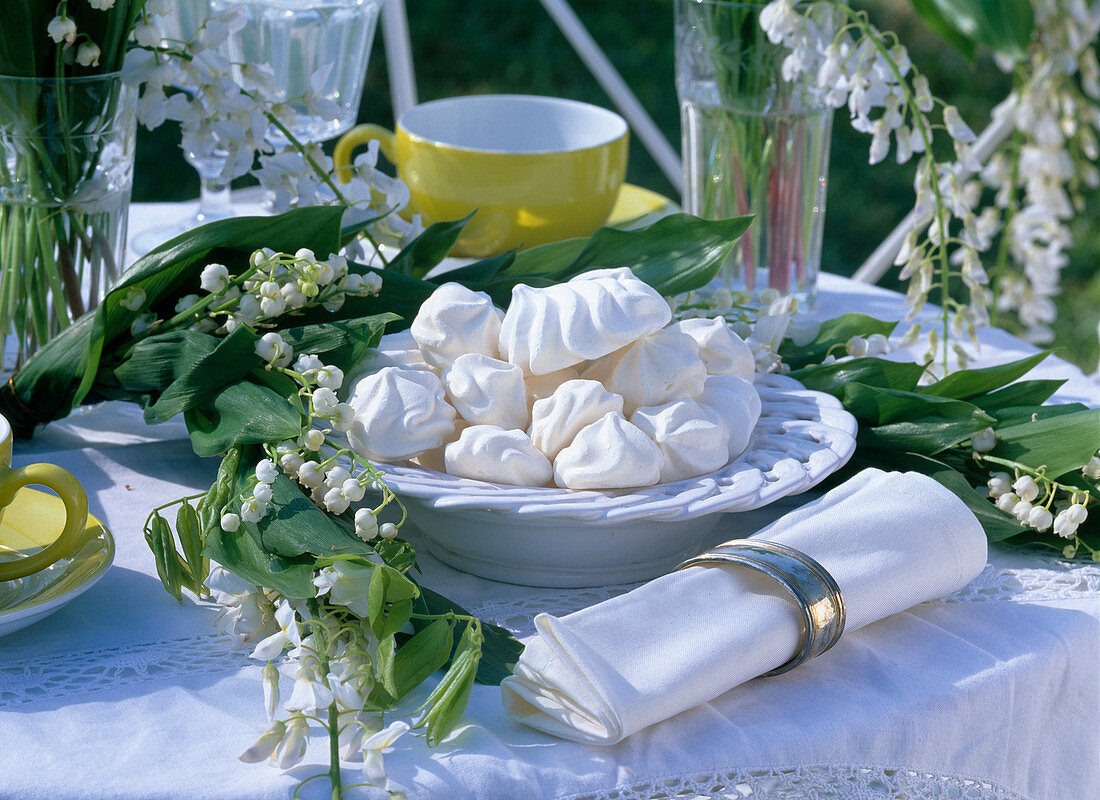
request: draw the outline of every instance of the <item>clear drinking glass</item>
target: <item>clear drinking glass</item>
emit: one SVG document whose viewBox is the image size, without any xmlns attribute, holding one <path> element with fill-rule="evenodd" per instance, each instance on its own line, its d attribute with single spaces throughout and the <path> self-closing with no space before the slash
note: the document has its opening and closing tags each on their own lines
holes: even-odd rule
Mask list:
<svg viewBox="0 0 1100 800">
<path fill-rule="evenodd" d="M 711 220 L 753 213 L 756 217 L 718 277 L 722 287 L 756 296 L 767 287 L 812 303 L 820 264 L 832 112 L 813 74 L 789 83 L 781 76 L 781 66 L 789 51 L 769 41 L 758 20 L 765 2 L 728 2 L 724 0 L 676 0 L 676 79 L 681 108 L 685 211 Z"/>
<path fill-rule="evenodd" d="M 383 0 L 212 0 L 212 9 L 216 14 L 234 8 L 243 12 L 249 22 L 229 40 L 230 59 L 238 63 L 264 63 L 274 71 L 274 84 L 281 89 L 270 99 L 288 104 L 296 114 L 289 131 L 301 142 L 320 142 L 340 135 L 352 127 L 356 120 L 375 29 Z M 286 144 L 286 137 L 274 127 L 267 138 L 278 148 Z M 321 104 L 306 103 L 306 93 L 321 96 Z"/>
</svg>

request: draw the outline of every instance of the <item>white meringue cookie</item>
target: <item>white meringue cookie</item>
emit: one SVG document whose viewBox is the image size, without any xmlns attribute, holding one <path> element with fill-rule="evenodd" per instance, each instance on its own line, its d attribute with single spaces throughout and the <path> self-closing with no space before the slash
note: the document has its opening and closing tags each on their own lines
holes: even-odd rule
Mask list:
<svg viewBox="0 0 1100 800">
<path fill-rule="evenodd" d="M 495 307 L 487 294 L 473 291 L 457 283 L 445 283 L 435 290 L 421 306 L 410 327 L 410 331 L 427 363 L 437 367 L 445 367 L 461 354 L 478 353 L 494 358 L 499 356 L 498 341 L 503 313 Z"/>
<path fill-rule="evenodd" d="M 412 458 L 440 446 L 454 430 L 456 412 L 445 400 L 443 384 L 438 376 L 429 371 L 387 367 L 358 381 L 349 401 L 357 416 L 348 433 L 349 444 L 356 453 L 370 460 L 397 461 Z"/>
<path fill-rule="evenodd" d="M 639 428 L 657 444 L 664 457 L 660 478 L 662 483 L 695 477 L 718 469 L 728 463 L 729 458 L 726 429 L 715 413 L 691 399 L 681 399 L 660 406 L 639 408 L 630 418 L 630 422 Z"/>
<path fill-rule="evenodd" d="M 505 429 L 525 429 L 529 419 L 526 387 L 522 370 L 515 365 L 477 353 L 459 355 L 441 374 L 448 398 L 463 419 L 475 425 L 495 425 Z"/>
<path fill-rule="evenodd" d="M 581 375 L 576 368 L 569 367 L 543 375 L 537 375 L 527 376 L 525 380 L 528 397 L 528 404 L 532 405 L 535 401 L 549 397 L 566 381 L 578 379 Z"/>
<path fill-rule="evenodd" d="M 553 474 L 553 469 L 549 460 L 535 448 L 524 432 L 519 430 L 507 430 L 491 425 L 475 425 L 465 429 L 457 440 L 447 445 L 445 449 L 445 463 L 448 474 L 497 483 L 526 486 L 542 486 L 549 482 Z"/>
<path fill-rule="evenodd" d="M 730 375 L 717 375 L 707 377 L 704 390 L 696 399 L 699 404 L 715 413 L 727 431 L 727 443 L 729 456 L 731 460 L 740 455 L 748 446 L 752 432 L 759 418 L 761 410 L 761 402 L 754 385 L 739 377 Z"/>
<path fill-rule="evenodd" d="M 415 463 L 424 468 L 442 473 L 446 472 L 445 459 L 445 447 L 458 439 L 462 431 L 470 426 L 460 417 L 455 419 L 455 427 L 451 434 L 446 437 L 442 446 L 430 450 L 412 459 Z"/>
<path fill-rule="evenodd" d="M 628 414 L 640 407 L 661 405 L 676 399 L 694 398 L 701 393 L 707 376 L 706 368 L 698 354 L 698 346 L 692 337 L 670 327 L 644 337 L 616 352 L 594 362 L 582 372 L 582 378 L 600 380 L 609 391 L 621 395 Z"/>
<path fill-rule="evenodd" d="M 554 481 L 560 487 L 578 490 L 587 489 L 639 487 L 656 484 L 660 478 L 663 456 L 661 450 L 646 434 L 626 420 L 622 413 L 612 412 L 579 431 L 572 443 L 558 454 L 553 464 Z"/>
<path fill-rule="evenodd" d="M 735 375 L 751 382 L 755 380 L 755 362 L 751 348 L 735 333 L 722 318 L 694 318 L 678 322 L 670 326 L 692 337 L 699 346 L 699 354 L 705 365 L 709 375 Z"/>
<path fill-rule="evenodd" d="M 387 333 L 382 336 L 376 349 L 379 354 L 392 362 L 388 365 L 417 369 L 431 369 L 431 365 L 425 361 L 418 344 L 410 329 L 392 333 Z"/>
<path fill-rule="evenodd" d="M 582 428 L 601 419 L 607 413 L 623 411 L 623 398 L 606 390 L 600 382 L 576 379 L 565 382 L 548 398 L 538 400 L 533 404 L 531 420 L 528 434 L 534 445 L 550 459 L 555 458 L 562 449 L 571 443 Z"/>
<path fill-rule="evenodd" d="M 634 276 L 628 268 L 588 272 L 565 283 L 543 288 L 534 288 L 521 284 L 513 287 L 512 300 L 501 327 L 499 345 L 501 357 L 521 367 L 527 374 L 542 375 L 606 355 L 645 335 L 661 329 L 672 318 L 669 306 L 659 293 Z"/>
</svg>

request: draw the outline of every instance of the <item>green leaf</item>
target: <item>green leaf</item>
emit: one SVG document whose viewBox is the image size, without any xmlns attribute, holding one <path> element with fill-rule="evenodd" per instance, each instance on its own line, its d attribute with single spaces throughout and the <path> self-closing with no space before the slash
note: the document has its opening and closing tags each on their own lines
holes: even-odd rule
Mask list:
<svg viewBox="0 0 1100 800">
<path fill-rule="evenodd" d="M 458 240 L 465 226 L 474 215 L 473 212 L 460 220 L 435 223 L 431 225 L 419 236 L 402 249 L 387 265 L 388 270 L 422 278 L 429 271 L 444 259 Z"/>
<path fill-rule="evenodd" d="M 840 346 L 842 355 L 844 346 L 850 338 L 857 335 L 866 337 L 875 334 L 890 335 L 899 323 L 882 321 L 864 314 L 848 313 L 822 323 L 818 335 L 811 344 L 799 346 L 788 338 L 783 340 L 779 352 L 784 362 L 794 369 L 820 363 L 834 347 Z"/>
<path fill-rule="evenodd" d="M 376 347 L 388 323 L 398 320 L 396 315 L 387 313 L 354 319 L 283 329 L 280 334 L 293 349 L 294 354 L 312 354 L 320 356 L 326 364 L 339 367 L 347 372 L 360 362 L 369 348 Z"/>
<path fill-rule="evenodd" d="M 662 218 L 646 228 L 630 231 L 607 227 L 600 228 L 588 240 L 573 240 L 535 247 L 518 253 L 510 268 L 503 272 L 490 293 L 498 303 L 507 304 L 503 290 L 532 276 L 542 276 L 552 282 L 563 281 L 592 269 L 628 267 L 641 279 L 664 295 L 674 295 L 701 287 L 712 279 L 736 242 L 748 228 L 752 217 L 742 217 L 713 221 L 703 220 L 687 214 L 675 214 Z"/>
<path fill-rule="evenodd" d="M 208 403 L 190 409 L 184 413 L 194 452 L 200 456 L 212 456 L 222 454 L 237 444 L 256 444 L 283 440 L 300 435 L 302 422 L 299 412 L 292 407 L 286 399 L 273 390 L 248 381 L 243 381 L 224 388 Z"/>
<path fill-rule="evenodd" d="M 920 389 L 921 393 L 966 400 L 999 389 L 1005 386 L 1028 372 L 1051 354 L 1047 350 L 1016 361 L 985 368 L 955 371 L 935 383 Z"/>
<path fill-rule="evenodd" d="M 821 364 L 792 371 L 789 375 L 801 382 L 806 388 L 832 394 L 840 398 L 845 385 L 856 382 L 888 389 L 911 391 L 915 389 L 924 370 L 919 364 L 887 361 L 879 358 L 868 357 L 848 360 L 827 364 Z"/>
<path fill-rule="evenodd" d="M 273 217 L 240 217 L 217 221 L 187 232 L 165 243 L 136 262 L 121 278 L 117 286 L 106 295 L 94 315 L 87 341 L 87 357 L 82 381 L 72 402 L 77 405 L 92 387 L 105 347 L 128 329 L 142 311 L 131 311 L 122 304 L 132 288 L 139 288 L 145 292 L 150 308 L 164 303 L 170 313 L 178 297 L 197 288 L 200 271 L 211 261 L 239 261 L 243 266 L 251 252 L 262 247 L 293 252 L 305 246 L 324 258 L 339 246 L 341 207 L 321 206 L 300 209 Z"/>
<path fill-rule="evenodd" d="M 998 420 L 998 427 L 1007 427 L 1087 410 L 1085 405 L 1077 403 L 1062 404 L 1041 406 L 1026 406 L 1012 407 L 994 410 L 993 414 Z"/>
<path fill-rule="evenodd" d="M 920 393 L 874 387 L 859 383 L 850 383 L 843 386 L 841 398 L 845 407 L 861 422 L 874 426 L 885 425 L 900 421 L 917 421 L 935 425 L 942 420 L 982 420 L 987 426 L 996 421 L 975 405 L 963 401 L 926 395 Z"/>
<path fill-rule="evenodd" d="M 279 556 L 293 558 L 304 554 L 320 558 L 342 555 L 372 555 L 373 548 L 347 531 L 330 516 L 309 500 L 302 492 L 298 485 L 280 472 L 272 484 L 272 496 L 267 513 L 256 526 L 260 541 L 267 552 Z M 256 463 L 254 459 L 241 458 L 233 491 L 236 495 L 246 492 Z M 383 570 L 379 564 L 375 572 Z"/>
<path fill-rule="evenodd" d="M 1018 382 L 987 394 L 980 398 L 980 405 L 988 411 L 993 412 L 999 409 L 1027 406 L 1037 406 L 1045 402 L 1067 381 L 1064 380 L 1034 380 Z"/>
<path fill-rule="evenodd" d="M 483 639 L 482 654 L 477 673 L 478 682 L 490 685 L 498 685 L 506 677 L 511 674 L 523 650 L 523 646 L 507 629 L 488 623 L 482 622 L 482 633 Z M 463 616 L 470 616 L 470 612 L 442 595 L 421 585 L 419 597 L 415 604 L 415 609 L 419 614 L 436 615 L 451 613 Z M 413 624 L 419 630 L 427 625 L 425 621 L 414 619 Z"/>
<path fill-rule="evenodd" d="M 970 418 L 956 419 L 940 419 L 928 421 L 904 421 L 860 430 L 856 438 L 859 445 L 908 451 L 924 455 L 934 455 L 970 439 L 974 434 L 990 426 L 995 420 L 977 409 Z"/>
<path fill-rule="evenodd" d="M 190 365 L 182 368 L 182 353 L 173 366 L 180 370 L 176 378 L 145 411 L 145 421 L 150 424 L 161 423 L 208 400 L 216 391 L 241 379 L 251 368 L 256 367 L 261 363 L 254 350 L 259 337 L 245 326 L 240 326 L 218 343 L 213 351 L 204 353 L 202 348 L 194 352 L 195 357 Z"/>
<path fill-rule="evenodd" d="M 1033 468 L 1045 465 L 1049 476 L 1057 477 L 1074 470 L 1080 470 L 1100 448 L 1100 409 L 1085 410 L 997 429 L 997 444 L 991 455 L 1022 463 Z"/>
<path fill-rule="evenodd" d="M 453 623 L 446 619 L 437 619 L 423 627 L 396 652 L 394 672 L 398 697 L 403 697 L 417 687 L 428 677 L 446 664 L 451 656 L 453 636 Z"/>
<path fill-rule="evenodd" d="M 272 589 L 291 599 L 303 599 L 315 596 L 316 588 L 313 583 L 314 569 L 314 559 L 310 557 L 292 559 L 275 556 L 267 552 L 259 542 L 259 533 L 254 525 L 243 523 L 238 531 L 229 534 L 216 525 L 209 533 L 202 553 L 244 579 L 256 585 Z"/>
<path fill-rule="evenodd" d="M 152 336 L 137 343 L 126 360 L 114 370 L 114 375 L 123 389 L 136 395 L 161 392 L 182 374 L 192 367 L 196 361 L 214 352 L 222 339 L 211 335 L 190 330 L 181 330 Z"/>
<path fill-rule="evenodd" d="M 426 740 L 433 748 L 454 729 L 466 707 L 475 681 L 482 648 L 481 624 L 476 618 L 468 622 L 460 639 L 450 666 L 425 703 L 426 712 L 417 726 L 426 726 Z"/>
</svg>

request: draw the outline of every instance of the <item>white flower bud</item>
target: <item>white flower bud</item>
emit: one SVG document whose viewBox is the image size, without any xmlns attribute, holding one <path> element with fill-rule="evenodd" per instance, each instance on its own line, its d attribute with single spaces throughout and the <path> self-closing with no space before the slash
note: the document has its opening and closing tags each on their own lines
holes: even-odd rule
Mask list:
<svg viewBox="0 0 1100 800">
<path fill-rule="evenodd" d="M 297 475 L 299 468 L 304 464 L 304 460 L 299 452 L 289 452 L 282 455 L 279 460 L 280 466 L 283 471 L 288 477 Z"/>
<path fill-rule="evenodd" d="M 1088 463 L 1083 467 L 1082 472 L 1084 476 L 1094 480 L 1100 480 L 1100 454 L 1092 457 Z"/>
<path fill-rule="evenodd" d="M 332 488 L 327 491 L 323 498 L 323 505 L 329 512 L 337 515 L 346 511 L 350 504 L 348 499 L 342 494 L 340 488 Z"/>
<path fill-rule="evenodd" d="M 274 298 L 262 297 L 259 302 L 260 311 L 263 316 L 271 318 L 283 314 L 286 309 L 287 304 L 283 297 L 280 295 Z"/>
<path fill-rule="evenodd" d="M 355 534 L 366 542 L 378 535 L 379 528 L 376 517 L 373 514 L 370 509 L 364 508 L 359 508 L 355 514 Z"/>
<path fill-rule="evenodd" d="M 296 716 L 291 719 L 285 736 L 275 749 L 274 756 L 280 768 L 286 770 L 300 762 L 305 755 L 309 739 L 309 723 L 304 717 Z"/>
<path fill-rule="evenodd" d="M 94 43 L 89 41 L 81 44 L 78 48 L 76 56 L 76 62 L 82 66 L 89 67 L 98 66 L 101 53 L 99 46 Z"/>
<path fill-rule="evenodd" d="M 318 369 L 316 380 L 320 386 L 334 391 L 340 388 L 344 379 L 344 372 L 335 366 L 326 366 Z"/>
<path fill-rule="evenodd" d="M 266 505 L 272 500 L 273 492 L 271 485 L 267 483 L 258 483 L 253 490 L 253 496 L 260 505 Z"/>
<path fill-rule="evenodd" d="M 876 333 L 871 335 L 866 338 L 867 351 L 867 355 L 879 355 L 891 352 L 891 347 L 888 339 L 885 335 Z"/>
<path fill-rule="evenodd" d="M 47 24 L 47 35 L 56 43 L 60 43 L 64 41 L 68 44 L 74 43 L 77 35 L 77 27 L 75 22 L 68 17 L 56 16 Z"/>
<path fill-rule="evenodd" d="M 295 364 L 294 370 L 306 377 L 313 379 L 315 372 L 325 367 L 319 357 L 313 354 L 304 354 L 299 356 Z"/>
<path fill-rule="evenodd" d="M 140 287 L 134 286 L 129 288 L 121 301 L 123 307 L 131 311 L 137 311 L 145 305 L 147 298 L 146 292 Z"/>
<path fill-rule="evenodd" d="M 864 357 L 867 353 L 867 340 L 862 337 L 857 335 L 850 338 L 846 344 L 846 351 L 848 355 L 856 357 Z"/>
<path fill-rule="evenodd" d="M 387 540 L 395 538 L 398 534 L 398 530 L 395 524 L 387 522 L 382 524 L 379 528 L 379 534 L 382 538 Z"/>
<path fill-rule="evenodd" d="M 340 493 L 351 502 L 358 502 L 362 500 L 365 494 L 365 488 L 356 478 L 349 478 L 341 484 Z"/>
<path fill-rule="evenodd" d="M 255 346 L 255 352 L 261 359 L 276 367 L 285 367 L 289 364 L 293 356 L 292 348 L 286 343 L 278 333 L 268 332 L 262 336 Z M 242 297 L 242 308 L 244 303 Z"/>
<path fill-rule="evenodd" d="M 234 513 L 225 513 L 220 520 L 220 526 L 223 531 L 231 533 L 238 531 L 241 522 L 240 517 Z"/>
<path fill-rule="evenodd" d="M 303 434 L 301 438 L 302 446 L 307 449 L 315 452 L 319 450 L 324 443 L 324 435 L 320 430 L 312 429 Z"/>
<path fill-rule="evenodd" d="M 331 488 L 339 488 L 347 480 L 352 477 L 350 473 L 346 468 L 338 465 L 334 465 L 326 472 L 326 483 Z"/>
<path fill-rule="evenodd" d="M 212 293 L 220 293 L 225 291 L 228 285 L 229 275 L 228 269 L 223 265 L 214 263 L 206 266 L 202 271 L 200 277 L 200 285 L 203 290 Z"/>
<path fill-rule="evenodd" d="M 318 417 L 328 418 L 332 416 L 336 413 L 336 407 L 339 402 L 338 397 L 332 389 L 323 386 L 316 389 L 312 394 L 312 401 L 314 412 Z"/>
<path fill-rule="evenodd" d="M 1068 516 L 1068 509 L 1058 514 L 1053 521 L 1053 533 L 1063 538 L 1072 539 L 1075 535 L 1079 524 L 1073 522 Z"/>
<path fill-rule="evenodd" d="M 987 483 L 989 491 L 989 497 L 996 499 L 1011 491 L 1011 476 L 1005 472 L 998 472 L 992 474 Z"/>
<path fill-rule="evenodd" d="M 339 431 L 344 432 L 350 430 L 355 420 L 355 411 L 353 407 L 346 403 L 339 403 L 336 408 L 335 415 L 331 418 L 334 428 Z"/>
<path fill-rule="evenodd" d="M 247 522 L 255 523 L 260 521 L 266 513 L 266 504 L 253 497 L 242 502 L 240 517 L 242 521 Z"/>
<path fill-rule="evenodd" d="M 318 463 L 314 461 L 305 461 L 299 468 L 297 472 L 298 481 L 305 487 L 312 489 L 321 486 L 324 482 L 324 475 Z"/>
<path fill-rule="evenodd" d="M 971 442 L 972 448 L 975 452 L 989 452 L 996 446 L 997 440 L 995 433 L 992 427 L 988 427 L 973 435 Z"/>
<path fill-rule="evenodd" d="M 265 706 L 268 720 L 272 721 L 278 708 L 280 697 L 280 692 L 279 683 L 280 675 L 278 670 L 273 663 L 268 662 L 264 667 L 261 673 Z"/>
<path fill-rule="evenodd" d="M 1027 518 L 1027 524 L 1036 530 L 1043 531 L 1050 527 L 1052 523 L 1052 516 L 1049 510 L 1042 506 L 1034 506 L 1031 510 Z"/>
<path fill-rule="evenodd" d="M 1017 494 L 1021 499 L 1030 503 L 1036 499 L 1039 495 L 1039 487 L 1030 475 L 1023 475 L 1013 483 L 1013 488 Z"/>
<path fill-rule="evenodd" d="M 1073 503 L 1065 512 L 1068 521 L 1075 525 L 1079 525 L 1084 523 L 1088 516 L 1088 512 L 1085 506 L 1079 503 Z"/>
<path fill-rule="evenodd" d="M 1020 522 L 1026 524 L 1031 511 L 1033 507 L 1029 501 L 1020 499 L 1012 509 L 1011 512 Z"/>
<path fill-rule="evenodd" d="M 974 133 L 963 120 L 957 108 L 954 105 L 945 107 L 943 114 L 943 121 L 949 135 L 954 140 L 968 144 L 974 142 L 976 138 Z"/>
<path fill-rule="evenodd" d="M 996 506 L 1001 510 L 1010 513 L 1017 503 L 1020 502 L 1020 498 L 1013 492 L 1005 492 L 996 498 Z"/>
<path fill-rule="evenodd" d="M 277 478 L 277 470 L 274 462 L 270 459 L 264 459 L 257 463 L 255 471 L 255 475 L 258 481 L 265 484 L 270 484 Z"/>
</svg>

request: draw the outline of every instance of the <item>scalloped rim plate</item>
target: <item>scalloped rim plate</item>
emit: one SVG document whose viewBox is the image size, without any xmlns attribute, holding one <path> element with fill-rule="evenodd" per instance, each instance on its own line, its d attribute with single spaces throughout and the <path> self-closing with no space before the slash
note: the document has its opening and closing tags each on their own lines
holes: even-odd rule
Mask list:
<svg viewBox="0 0 1100 800">
<path fill-rule="evenodd" d="M 391 489 L 404 500 L 412 523 L 426 535 L 431 552 L 447 564 L 481 576 L 526 585 L 573 587 L 602 585 L 648 579 L 662 573 L 696 551 L 705 535 L 718 526 L 723 514 L 753 510 L 784 497 L 806 491 L 843 466 L 855 451 L 856 421 L 833 396 L 809 390 L 786 376 L 768 375 L 755 379 L 763 407 L 747 451 L 724 468 L 696 478 L 630 490 L 575 491 L 554 487 L 526 487 L 502 485 L 448 475 L 410 464 L 378 465 Z"/>
<path fill-rule="evenodd" d="M 12 633 L 45 618 L 81 595 L 97 583 L 107 572 L 113 561 L 115 550 L 114 540 L 104 524 L 90 514 L 85 528 L 69 555 L 39 572 L 22 578 L 0 582 L 0 637 Z M 4 511 L 3 520 L 0 524 L 0 541 L 4 540 L 5 530 L 23 540 L 29 539 L 39 544 L 52 540 L 63 523 L 64 508 L 60 500 L 53 495 L 24 487 L 17 493 L 14 500 Z"/>
</svg>

